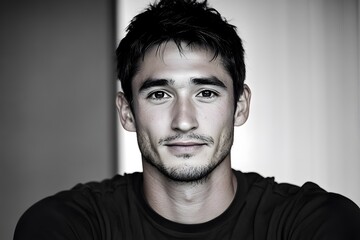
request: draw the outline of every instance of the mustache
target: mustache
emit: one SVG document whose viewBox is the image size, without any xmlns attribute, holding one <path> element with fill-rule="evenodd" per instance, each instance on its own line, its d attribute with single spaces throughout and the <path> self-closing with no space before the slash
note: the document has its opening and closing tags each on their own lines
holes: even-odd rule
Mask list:
<svg viewBox="0 0 360 240">
<path fill-rule="evenodd" d="M 160 145 L 162 145 L 175 140 L 184 139 L 192 139 L 199 140 L 205 143 L 210 144 L 214 144 L 214 140 L 211 136 L 207 136 L 199 134 L 194 133 L 186 134 L 182 134 L 178 133 L 178 134 L 170 136 L 163 138 L 160 139 L 158 143 Z"/>
</svg>

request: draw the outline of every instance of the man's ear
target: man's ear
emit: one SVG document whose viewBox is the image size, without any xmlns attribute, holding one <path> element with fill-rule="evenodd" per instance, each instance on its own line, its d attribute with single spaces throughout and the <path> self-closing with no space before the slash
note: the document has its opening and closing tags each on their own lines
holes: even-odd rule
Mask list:
<svg viewBox="0 0 360 240">
<path fill-rule="evenodd" d="M 243 93 L 240 97 L 237 103 L 237 105 L 234 116 L 234 126 L 240 126 L 244 124 L 248 118 L 249 114 L 250 103 L 251 97 L 251 92 L 249 87 L 245 84 L 244 83 Z"/>
<path fill-rule="evenodd" d="M 134 118 L 130 105 L 122 92 L 118 92 L 116 100 L 116 103 L 120 121 L 124 129 L 131 132 L 135 132 L 136 130 L 135 118 Z"/>
</svg>

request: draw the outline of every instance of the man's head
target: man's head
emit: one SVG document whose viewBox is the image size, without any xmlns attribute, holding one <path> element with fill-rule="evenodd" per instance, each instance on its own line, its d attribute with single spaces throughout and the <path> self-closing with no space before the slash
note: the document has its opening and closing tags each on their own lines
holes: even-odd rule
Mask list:
<svg viewBox="0 0 360 240">
<path fill-rule="evenodd" d="M 235 105 L 242 93 L 245 76 L 244 51 L 241 40 L 237 34 L 235 26 L 229 24 L 215 9 L 208 7 L 207 1 L 199 2 L 195 0 L 160 0 L 162 1 L 149 6 L 145 11 L 134 17 L 127 29 L 128 33 L 121 41 L 117 50 L 118 75 L 126 98 L 131 105 L 132 101 L 132 80 L 139 67 L 139 62 L 150 48 L 154 46 L 159 46 L 164 43 L 174 40 L 180 51 L 183 43 L 189 46 L 197 46 L 212 51 L 214 54 L 213 58 L 220 56 L 223 64 L 233 80 L 234 96 L 234 101 Z"/>
<path fill-rule="evenodd" d="M 150 6 L 148 10 L 140 14 L 131 22 L 127 36 L 122 40 L 117 51 L 119 75 L 124 93 L 118 95 L 118 105 L 120 120 L 124 128 L 129 131 L 136 131 L 138 143 L 142 156 L 144 173 L 156 176 L 159 171 L 168 178 L 180 182 L 192 182 L 205 179 L 217 166 L 230 166 L 230 151 L 233 141 L 234 126 L 240 126 L 246 121 L 249 109 L 250 91 L 244 83 L 245 73 L 242 44 L 233 27 L 226 22 L 215 10 L 207 7 L 206 2 L 200 3 L 193 1 L 163 1 L 156 5 Z"/>
</svg>

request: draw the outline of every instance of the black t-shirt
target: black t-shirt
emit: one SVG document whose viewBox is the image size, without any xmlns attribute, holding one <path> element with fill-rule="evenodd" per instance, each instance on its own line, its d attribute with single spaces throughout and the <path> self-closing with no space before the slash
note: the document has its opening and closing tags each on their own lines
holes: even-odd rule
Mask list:
<svg viewBox="0 0 360 240">
<path fill-rule="evenodd" d="M 154 239 L 158 240 L 165 239 L 242 239 L 272 239 L 324 239 L 328 240 L 337 239 L 360 239 L 360 209 L 350 200 L 340 195 L 326 192 L 313 183 L 307 183 L 300 187 L 288 184 L 277 184 L 273 178 L 264 178 L 255 173 L 242 173 L 238 171 L 234 171 L 238 181 L 238 186 L 235 198 L 227 210 L 218 217 L 210 221 L 199 224 L 181 224 L 165 219 L 150 208 L 144 197 L 142 187 L 142 173 L 136 173 L 123 176 L 118 175 L 111 179 L 103 181 L 77 185 L 72 189 L 41 200 L 26 211 L 19 221 L 15 233 L 14 240 L 27 240 L 31 239 L 44 240 L 73 240 L 78 239 L 87 240 Z"/>
</svg>

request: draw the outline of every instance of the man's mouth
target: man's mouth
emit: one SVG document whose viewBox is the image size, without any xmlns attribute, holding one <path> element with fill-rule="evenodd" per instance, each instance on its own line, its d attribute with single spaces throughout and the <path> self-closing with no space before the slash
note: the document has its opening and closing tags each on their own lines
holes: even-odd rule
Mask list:
<svg viewBox="0 0 360 240">
<path fill-rule="evenodd" d="M 172 154 L 177 155 L 189 154 L 192 155 L 203 148 L 203 147 L 209 145 L 206 143 L 200 142 L 196 142 L 190 141 L 192 142 L 179 141 L 175 141 L 177 142 L 172 142 L 164 144 L 169 150 Z"/>
</svg>

